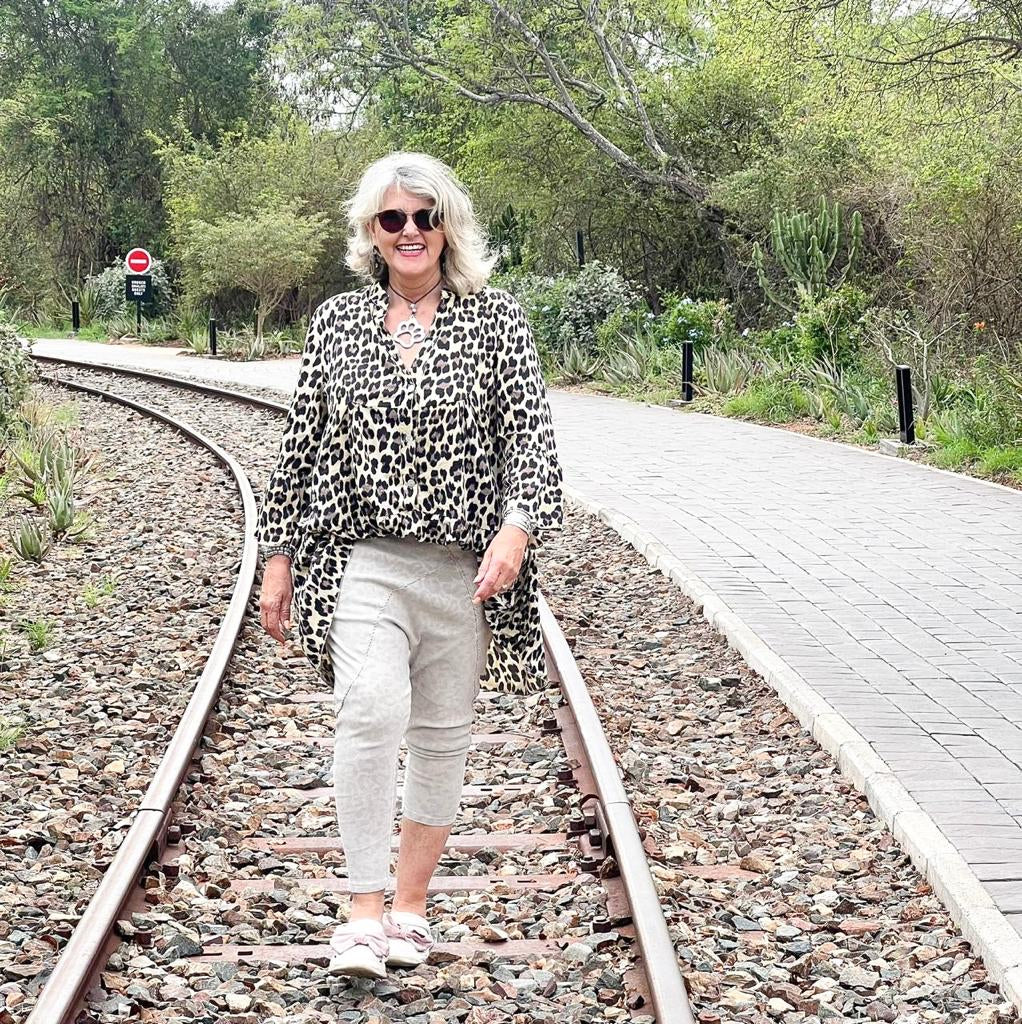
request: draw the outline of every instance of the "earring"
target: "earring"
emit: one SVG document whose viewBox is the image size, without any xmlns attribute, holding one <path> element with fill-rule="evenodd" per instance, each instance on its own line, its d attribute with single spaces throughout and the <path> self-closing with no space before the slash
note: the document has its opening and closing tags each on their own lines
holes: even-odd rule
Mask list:
<svg viewBox="0 0 1022 1024">
<path fill-rule="evenodd" d="M 378 247 L 374 246 L 370 259 L 370 271 L 373 277 L 379 280 L 382 276 L 384 268 L 384 261 Z"/>
</svg>

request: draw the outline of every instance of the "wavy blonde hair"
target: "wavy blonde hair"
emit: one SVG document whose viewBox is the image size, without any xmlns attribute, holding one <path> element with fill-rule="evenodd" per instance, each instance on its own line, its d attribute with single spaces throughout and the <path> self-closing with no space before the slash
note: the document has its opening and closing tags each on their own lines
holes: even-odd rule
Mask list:
<svg viewBox="0 0 1022 1024">
<path fill-rule="evenodd" d="M 460 296 L 476 292 L 485 285 L 499 256 L 489 251 L 485 232 L 474 211 L 471 199 L 453 171 L 447 164 L 425 153 L 398 151 L 374 161 L 364 172 L 353 196 L 344 203 L 350 230 L 347 246 L 346 264 L 355 274 L 368 280 L 377 280 L 370 267 L 374 245 L 369 229 L 373 216 L 381 210 L 385 194 L 391 186 L 396 185 L 414 196 L 433 202 L 442 218 L 447 247 L 444 257 L 444 275 L 451 288 Z M 389 274 L 385 265 L 382 279 L 385 284 Z"/>
</svg>

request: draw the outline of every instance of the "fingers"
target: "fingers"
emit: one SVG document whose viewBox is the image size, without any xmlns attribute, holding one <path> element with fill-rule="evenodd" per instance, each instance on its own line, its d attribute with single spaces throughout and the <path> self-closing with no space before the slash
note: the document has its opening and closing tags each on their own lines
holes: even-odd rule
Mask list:
<svg viewBox="0 0 1022 1024">
<path fill-rule="evenodd" d="M 263 629 L 275 640 L 279 643 L 284 644 L 293 625 L 290 618 L 291 593 L 289 588 L 285 588 L 277 593 L 270 592 L 261 595 L 260 602 L 260 622 Z"/>
<path fill-rule="evenodd" d="M 474 581 L 480 583 L 473 598 L 473 603 L 478 604 L 494 595 L 507 589 L 511 586 L 518 574 L 518 568 L 512 563 L 494 557 L 488 559 L 488 568 L 484 570 L 482 566 Z"/>
</svg>

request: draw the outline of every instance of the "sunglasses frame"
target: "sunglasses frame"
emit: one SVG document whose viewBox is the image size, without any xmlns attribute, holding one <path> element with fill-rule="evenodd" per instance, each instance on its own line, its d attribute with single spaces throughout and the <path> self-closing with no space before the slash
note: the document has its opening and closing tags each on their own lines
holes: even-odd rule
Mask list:
<svg viewBox="0 0 1022 1024">
<path fill-rule="evenodd" d="M 388 209 L 375 213 L 374 218 L 383 230 L 390 234 L 398 234 L 403 230 L 410 215 L 406 211 L 397 209 Z M 421 231 L 430 231 L 442 227 L 442 220 L 438 213 L 436 225 L 430 221 L 431 215 L 438 209 L 435 205 L 430 207 L 417 209 L 411 216 L 417 228 Z M 401 216 L 400 224 L 394 228 L 387 227 L 381 218 L 388 215 Z M 421 221 L 426 221 L 425 225 Z"/>
</svg>

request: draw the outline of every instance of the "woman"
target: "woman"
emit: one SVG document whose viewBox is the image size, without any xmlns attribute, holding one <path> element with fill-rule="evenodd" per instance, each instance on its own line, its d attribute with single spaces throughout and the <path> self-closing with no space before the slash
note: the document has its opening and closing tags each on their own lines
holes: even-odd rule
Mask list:
<svg viewBox="0 0 1022 1024">
<path fill-rule="evenodd" d="M 395 153 L 370 165 L 346 206 L 351 231 L 346 264 L 370 284 L 326 299 L 313 314 L 275 468 L 265 489 L 257 533 L 265 563 L 260 604 L 261 624 L 278 643 L 287 638 L 293 596 L 299 641 L 314 668 L 333 689 L 335 712 L 334 782 L 338 825 L 348 869 L 351 912 L 331 938 L 333 972 L 384 978 L 387 965 L 410 966 L 424 961 L 433 942 L 426 915 L 426 891 L 460 804 L 475 699 L 481 685 L 522 694 L 546 685 L 534 552 L 548 533 L 563 527 L 561 473 L 538 355 L 523 309 L 508 292 L 486 286 L 493 263 L 470 199 L 448 166 L 422 153 Z M 401 738 L 408 746 L 395 893 L 391 910 L 384 914 Z"/>
</svg>

